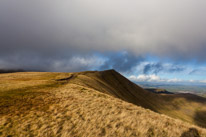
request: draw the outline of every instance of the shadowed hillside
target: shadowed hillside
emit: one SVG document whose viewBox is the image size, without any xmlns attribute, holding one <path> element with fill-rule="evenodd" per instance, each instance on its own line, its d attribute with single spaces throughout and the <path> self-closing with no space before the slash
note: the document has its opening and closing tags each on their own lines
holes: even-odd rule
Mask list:
<svg viewBox="0 0 206 137">
<path fill-rule="evenodd" d="M 108 71 L 95 72 L 65 73 L 29 72 L 25 72 L 8 74 L 0 74 L 0 136 L 66 136 L 121 136 L 128 136 L 157 137 L 161 136 L 176 137 L 180 136 L 184 137 L 189 136 L 206 136 L 206 131 L 205 129 L 177 119 L 171 118 L 165 115 L 152 112 L 154 111 L 171 115 L 176 113 L 168 113 L 176 107 L 177 115 L 186 117 L 182 111 L 182 106 L 185 105 L 187 109 L 187 102 L 193 107 L 199 106 L 199 111 L 194 112 L 193 123 L 204 126 L 204 112 L 199 105 L 204 102 L 204 99 L 197 96 L 188 95 L 186 100 L 183 95 L 175 96 L 163 96 L 146 91 L 134 84 L 113 70 Z M 175 101 L 179 106 L 173 106 Z M 172 105 L 168 105 L 170 101 Z M 195 109 L 189 109 L 192 111 Z"/>
</svg>

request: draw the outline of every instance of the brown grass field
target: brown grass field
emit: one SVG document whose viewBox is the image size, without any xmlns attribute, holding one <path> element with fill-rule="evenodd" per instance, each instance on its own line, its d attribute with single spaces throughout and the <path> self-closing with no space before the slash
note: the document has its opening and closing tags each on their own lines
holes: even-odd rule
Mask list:
<svg viewBox="0 0 206 137">
<path fill-rule="evenodd" d="M 66 137 L 84 137 L 111 136 L 115 137 L 120 136 L 125 137 L 129 136 L 152 137 L 206 137 L 206 109 L 205 98 L 189 94 L 160 95 L 146 91 L 128 80 L 113 70 L 99 72 L 97 71 L 73 73 L 59 73 L 37 72 L 22 72 L 16 73 L 0 74 L 0 136 L 11 137 L 30 137 L 34 136 L 47 137 L 59 136 Z"/>
</svg>

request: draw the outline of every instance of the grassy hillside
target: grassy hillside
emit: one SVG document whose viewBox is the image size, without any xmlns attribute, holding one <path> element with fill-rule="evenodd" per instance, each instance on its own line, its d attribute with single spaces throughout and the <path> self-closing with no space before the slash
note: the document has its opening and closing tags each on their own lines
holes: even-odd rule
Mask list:
<svg viewBox="0 0 206 137">
<path fill-rule="evenodd" d="M 114 71 L 105 71 L 103 72 L 92 72 L 70 73 L 51 73 L 29 72 L 6 74 L 0 74 L 0 136 L 115 136 L 151 136 L 157 137 L 162 136 L 176 137 L 180 136 L 184 137 L 189 136 L 206 136 L 206 129 L 201 128 L 180 120 L 171 118 L 165 115 L 154 112 L 144 108 L 143 107 L 149 108 L 158 112 L 168 112 L 166 110 L 162 111 L 165 105 L 159 104 L 161 99 L 164 97 L 146 91 L 129 81 Z M 202 119 L 205 115 L 200 111 L 198 118 Z M 187 99 L 195 100 L 188 95 Z M 175 98 L 182 100 L 181 94 L 180 96 Z M 199 98 L 197 97 L 196 103 L 198 104 Z M 170 101 L 174 101 L 169 97 Z M 153 100 L 157 101 L 156 104 Z M 141 106 L 133 105 L 137 104 Z"/>
<path fill-rule="evenodd" d="M 79 73 L 76 77 L 76 78 L 71 80 L 70 82 L 81 85 L 86 87 L 93 88 L 104 93 L 106 93 L 115 97 L 122 99 L 126 101 L 152 110 L 156 112 L 162 113 L 170 116 L 176 118 L 204 127 L 206 127 L 206 98 L 201 97 L 191 94 L 162 94 L 164 95 L 152 93 L 143 89 L 130 81 L 121 75 L 117 72 L 113 70 L 108 70 L 110 71 L 96 72 L 87 72 Z"/>
</svg>

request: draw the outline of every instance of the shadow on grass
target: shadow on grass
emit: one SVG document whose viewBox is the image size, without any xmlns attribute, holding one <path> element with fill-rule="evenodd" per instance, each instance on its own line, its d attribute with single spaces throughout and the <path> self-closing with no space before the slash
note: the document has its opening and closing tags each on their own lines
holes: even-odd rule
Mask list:
<svg viewBox="0 0 206 137">
<path fill-rule="evenodd" d="M 190 128 L 189 130 L 183 133 L 182 133 L 181 137 L 200 137 L 200 136 L 197 129 L 193 128 Z"/>
<path fill-rule="evenodd" d="M 54 103 L 55 103 L 56 99 L 54 95 L 48 91 L 52 91 L 50 90 L 57 88 L 65 84 L 65 82 L 52 82 L 54 83 L 49 83 L 41 85 L 35 86 L 31 86 L 9 90 L 2 92 L 0 92 L 0 116 L 5 115 L 16 115 L 25 114 L 29 112 L 32 109 L 40 111 L 44 111 L 48 110 L 49 106 Z"/>
<path fill-rule="evenodd" d="M 194 122 L 199 126 L 206 128 L 206 111 L 196 111 L 194 118 Z"/>
</svg>

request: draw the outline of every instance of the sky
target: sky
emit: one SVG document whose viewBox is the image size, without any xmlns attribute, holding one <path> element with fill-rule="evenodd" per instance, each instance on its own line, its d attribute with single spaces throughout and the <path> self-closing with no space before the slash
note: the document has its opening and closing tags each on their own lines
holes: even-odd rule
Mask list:
<svg viewBox="0 0 206 137">
<path fill-rule="evenodd" d="M 74 72 L 88 70 L 97 70 L 114 69 L 133 81 L 138 82 L 146 81 L 147 82 L 182 83 L 206 83 L 206 25 L 206 20 L 205 16 L 206 10 L 206 0 L 200 0 L 125 0 L 42 0 L 0 0 L 0 69 L 21 69 L 39 71 L 64 72 Z"/>
</svg>

